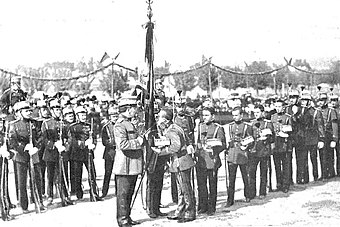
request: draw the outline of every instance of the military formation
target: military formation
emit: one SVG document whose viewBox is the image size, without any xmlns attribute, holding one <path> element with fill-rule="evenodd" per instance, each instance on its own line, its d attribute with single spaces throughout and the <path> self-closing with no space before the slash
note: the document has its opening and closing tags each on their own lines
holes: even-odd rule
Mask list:
<svg viewBox="0 0 340 227">
<path fill-rule="evenodd" d="M 335 94 L 320 91 L 314 98 L 308 90 L 291 90 L 286 98 L 274 98 L 253 105 L 253 118 L 245 120 L 243 107 L 237 105 L 231 110 L 233 122 L 223 125 L 216 122 L 216 109 L 212 103 L 206 102 L 201 103 L 189 102 L 179 94 L 177 98 L 167 99 L 159 81 L 155 91 L 155 125 L 146 130 L 144 126 L 145 96 L 135 91 L 134 96 L 122 97 L 116 101 L 103 103 L 100 111 L 93 111 L 93 105 L 81 99 L 76 102 L 65 101 L 61 95 L 40 100 L 33 104 L 27 101 L 26 94 L 19 89 L 18 80 L 12 80 L 11 90 L 5 92 L 1 98 L 2 116 L 2 125 L 0 157 L 1 165 L 1 216 L 3 220 L 12 220 L 10 210 L 17 206 L 11 202 L 8 191 L 8 161 L 13 161 L 16 195 L 23 213 L 27 213 L 30 201 L 35 204 L 36 213 L 47 211 L 52 204 L 60 201 L 61 206 L 73 205 L 84 197 L 83 178 L 88 180 L 90 201 L 101 201 L 108 195 L 112 176 L 114 176 L 114 189 L 113 193 L 116 197 L 116 220 L 119 226 L 131 226 L 141 223 L 131 219 L 131 211 L 141 184 L 138 179 L 146 180 L 146 212 L 150 218 L 164 217 L 182 223 L 194 221 L 197 215 L 214 215 L 216 211 L 218 173 L 224 159 L 227 192 L 226 209 L 235 204 L 235 185 L 238 166 L 242 177 L 244 193 L 244 202 L 249 203 L 256 197 L 262 199 L 270 192 L 281 191 L 286 194 L 296 184 L 306 184 L 312 181 L 323 181 L 340 175 L 339 124 L 340 119 L 339 100 Z M 177 208 L 170 214 L 160 212 L 164 176 L 167 171 L 171 177 L 171 197 Z M 96 167 L 93 161 L 96 147 L 99 142 L 103 144 L 104 178 L 101 188 L 96 182 Z M 308 156 L 312 164 L 312 178 L 310 180 Z M 87 176 L 83 175 L 83 166 L 87 171 Z M 261 179 L 257 190 L 256 179 Z"/>
</svg>

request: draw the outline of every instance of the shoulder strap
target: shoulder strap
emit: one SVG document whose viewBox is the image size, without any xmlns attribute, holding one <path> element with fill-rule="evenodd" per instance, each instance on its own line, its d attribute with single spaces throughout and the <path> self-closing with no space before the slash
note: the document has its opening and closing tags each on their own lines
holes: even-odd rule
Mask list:
<svg viewBox="0 0 340 227">
<path fill-rule="evenodd" d="M 217 135 L 217 133 L 220 127 L 220 126 L 216 124 L 217 128 L 216 126 L 213 136 L 214 139 Z"/>
<path fill-rule="evenodd" d="M 246 132 L 248 125 L 247 124 L 243 124 L 245 125 L 243 129 L 243 133 L 242 138 L 244 138 L 246 134 Z"/>
</svg>

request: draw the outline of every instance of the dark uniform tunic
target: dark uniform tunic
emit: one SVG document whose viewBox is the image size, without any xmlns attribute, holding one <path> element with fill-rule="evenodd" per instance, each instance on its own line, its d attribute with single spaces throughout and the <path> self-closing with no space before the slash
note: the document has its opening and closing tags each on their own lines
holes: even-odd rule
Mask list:
<svg viewBox="0 0 340 227">
<path fill-rule="evenodd" d="M 92 182 L 88 183 L 92 185 L 92 188 L 97 189 L 96 182 L 96 172 L 93 164 L 92 166 L 92 170 L 93 171 L 89 172 L 89 152 L 93 155 L 93 151 L 89 151 L 88 146 L 85 145 L 85 141 L 90 138 L 91 126 L 89 123 L 83 122 L 77 122 L 69 125 L 68 136 L 68 143 L 70 147 L 70 159 L 73 163 L 74 178 L 74 182 L 73 188 L 71 184 L 71 186 L 74 190 L 78 199 L 83 198 L 83 191 L 81 186 L 83 165 L 84 164 L 86 168 L 90 175 Z M 94 144 L 96 144 L 96 135 L 92 132 L 92 139 Z M 95 195 L 89 195 L 98 199 L 97 190 L 93 190 Z"/>
<path fill-rule="evenodd" d="M 291 125 L 291 116 L 286 113 L 275 113 L 271 118 L 274 128 L 274 133 L 275 133 L 274 137 L 275 147 L 273 151 L 273 155 L 276 175 L 277 189 L 287 192 L 291 183 L 290 170 L 291 169 L 290 164 L 291 164 L 290 160 L 292 149 L 291 139 L 289 137 L 289 133 L 287 138 L 279 136 L 279 132 L 282 132 L 282 125 Z"/>
<path fill-rule="evenodd" d="M 322 113 L 325 131 L 325 147 L 319 150 L 320 154 L 320 160 L 321 164 L 322 174 L 321 178 L 324 179 L 331 178 L 335 176 L 334 160 L 334 148 L 330 148 L 330 143 L 333 141 L 338 142 L 338 129 L 337 116 L 336 111 L 332 108 L 327 107 L 327 105 L 321 107 L 321 111 Z"/>
<path fill-rule="evenodd" d="M 108 192 L 113 166 L 116 151 L 116 147 L 114 135 L 114 124 L 112 121 L 108 121 L 102 128 L 101 134 L 102 136 L 102 143 L 105 147 L 103 155 L 103 159 L 105 160 L 105 164 L 104 165 L 105 171 L 102 190 L 102 196 L 106 196 Z"/>
<path fill-rule="evenodd" d="M 312 165 L 312 169 L 314 181 L 318 180 L 318 173 L 317 146 L 318 142 L 324 142 L 325 136 L 323 118 L 320 110 L 313 107 L 306 108 L 302 108 L 301 115 L 299 118 L 299 125 L 300 125 L 303 137 L 299 139 L 299 143 L 303 144 L 303 146 L 299 153 L 299 156 L 297 156 L 297 183 L 308 183 L 309 181 L 308 153 L 310 153 L 310 158 Z"/>
<path fill-rule="evenodd" d="M 256 194 L 256 173 L 258 164 L 260 163 L 260 188 L 259 195 L 266 196 L 267 176 L 268 162 L 268 158 L 271 154 L 271 144 L 273 137 L 272 135 L 266 135 L 266 140 L 260 140 L 262 130 L 267 129 L 273 132 L 273 126 L 271 122 L 266 119 L 261 118 L 259 119 L 255 119 L 251 121 L 253 133 L 253 135 L 255 142 L 253 149 L 250 150 L 249 157 L 249 164 L 248 162 L 249 170 L 249 190 L 250 199 L 255 198 Z"/>
<path fill-rule="evenodd" d="M 61 158 L 56 146 L 55 148 L 55 142 L 61 139 L 63 142 L 63 138 L 60 138 L 60 131 L 63 127 L 62 123 L 59 119 L 53 118 L 44 121 L 41 128 L 43 141 L 45 143 L 43 155 L 42 159 L 46 162 L 47 172 L 48 188 L 47 193 L 49 198 L 53 198 L 53 187 L 54 179 L 61 177 L 55 174 L 60 172 L 58 171 L 59 167 L 59 158 L 63 159 L 64 170 L 63 171 L 67 174 L 67 163 L 68 161 L 66 157 L 64 160 L 64 156 L 68 156 L 64 151 Z M 58 182 L 62 184 L 63 190 L 65 190 L 65 186 L 62 182 L 60 178 Z"/>
<path fill-rule="evenodd" d="M 40 170 L 38 165 L 39 161 L 39 157 L 38 153 L 34 154 L 31 158 L 27 151 L 24 151 L 25 146 L 29 143 L 30 139 L 30 127 L 29 125 L 31 121 L 32 127 L 32 140 L 34 147 L 39 148 L 38 140 L 41 134 L 38 127 L 36 126 L 37 124 L 35 120 L 29 121 L 25 119 L 21 120 L 18 120 L 10 124 L 9 138 L 10 138 L 10 148 L 16 151 L 13 159 L 15 164 L 17 167 L 18 182 L 19 194 L 19 199 L 22 210 L 27 210 L 28 206 L 27 185 L 27 175 L 29 166 L 30 158 L 34 159 L 33 160 L 37 187 L 40 201 L 42 202 L 41 183 Z"/>
<path fill-rule="evenodd" d="M 338 105 L 335 109 L 335 110 L 337 114 L 338 130 L 338 138 L 336 150 L 336 172 L 337 176 L 340 176 L 340 142 L 339 144 L 340 132 L 339 128 L 340 126 L 340 108 Z"/>
<path fill-rule="evenodd" d="M 227 206 L 230 206 L 234 204 L 235 183 L 236 179 L 236 175 L 238 166 L 240 167 L 242 177 L 244 185 L 244 195 L 246 198 L 250 198 L 249 191 L 249 186 L 247 169 L 248 159 L 248 150 L 250 147 L 249 145 L 246 150 L 241 150 L 241 141 L 245 138 L 253 135 L 252 131 L 252 127 L 245 122 L 240 121 L 238 122 L 233 122 L 228 125 L 230 138 L 228 139 L 229 143 L 227 160 L 228 162 L 229 184 L 228 197 L 227 202 Z"/>
<path fill-rule="evenodd" d="M 114 134 L 116 146 L 116 153 L 114 161 L 113 170 L 114 175 L 115 173 L 115 183 L 117 191 L 117 221 L 119 226 L 125 225 L 129 225 L 131 222 L 130 214 L 131 216 L 131 207 L 132 198 L 138 175 L 142 173 L 142 159 L 143 155 L 142 144 L 139 143 L 137 139 L 138 135 L 137 131 L 133 124 L 126 118 L 124 116 L 120 115 L 114 127 Z"/>
<path fill-rule="evenodd" d="M 198 128 L 198 139 L 196 155 L 198 160 L 196 167 L 197 182 L 198 186 L 198 211 L 201 213 L 207 212 L 210 213 L 214 213 L 216 210 L 217 188 L 217 180 L 218 170 L 221 165 L 221 161 L 219 155 L 222 151 L 226 149 L 226 144 L 225 135 L 223 127 L 213 122 L 209 122 L 208 124 L 204 123 L 201 123 Z M 221 146 L 212 147 L 210 151 L 206 149 L 207 147 L 207 140 L 212 139 L 217 139 L 221 142 Z M 207 179 L 209 182 L 209 192 L 207 185 Z"/>
</svg>

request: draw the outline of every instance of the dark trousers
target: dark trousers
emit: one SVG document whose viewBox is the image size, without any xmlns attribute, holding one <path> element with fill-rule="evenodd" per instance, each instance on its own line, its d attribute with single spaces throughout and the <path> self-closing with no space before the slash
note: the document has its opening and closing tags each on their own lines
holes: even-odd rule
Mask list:
<svg viewBox="0 0 340 227">
<path fill-rule="evenodd" d="M 275 168 L 277 185 L 277 189 L 289 189 L 290 183 L 290 166 L 291 162 L 289 162 L 290 154 L 292 152 L 275 152 L 273 155 Z"/>
<path fill-rule="evenodd" d="M 177 186 L 176 177 L 175 173 L 171 173 L 171 191 L 172 201 L 177 204 L 178 202 L 178 191 Z"/>
<path fill-rule="evenodd" d="M 58 189 L 61 190 L 62 190 L 64 196 L 65 195 L 67 197 L 69 196 L 68 193 L 66 186 L 67 183 L 68 185 L 68 162 L 66 161 L 63 162 L 64 168 L 65 178 L 64 180 L 64 176 L 60 176 L 59 168 L 59 162 L 53 162 L 47 161 L 46 163 L 47 177 L 47 194 L 49 198 L 53 198 L 54 196 L 53 187 L 55 182 L 58 182 L 56 183 L 60 184 Z M 63 196 L 61 196 L 62 200 L 63 198 Z M 59 193 L 61 193 L 60 190 Z M 66 183 L 65 181 L 66 179 Z"/>
<path fill-rule="evenodd" d="M 239 165 L 240 168 L 242 177 L 244 185 L 244 196 L 247 198 L 249 198 L 249 190 L 248 175 L 247 170 L 248 168 L 246 164 L 241 164 L 243 165 L 237 164 L 233 164 L 235 163 L 228 162 L 229 183 L 228 196 L 227 200 L 227 204 L 230 205 L 234 204 L 235 185 L 237 169 Z"/>
<path fill-rule="evenodd" d="M 8 180 L 9 167 L 8 169 L 8 160 L 6 159 L 5 161 L 1 156 L 0 159 L 0 186 L 1 184 L 0 192 L 2 193 L 1 189 L 2 190 L 6 190 L 7 196 L 7 200 L 8 204 L 12 204 L 11 203 L 9 195 Z M 4 176 L 2 176 L 3 170 L 2 172 L 3 162 L 5 162 L 5 167 L 6 165 L 7 169 L 5 169 L 5 172 L 8 173 Z M 3 177 L 4 179 L 7 183 L 7 185 L 3 185 L 8 187 L 4 188 L 6 189 L 2 188 L 3 183 L 4 183 L 6 182 L 2 182 L 2 181 Z"/>
<path fill-rule="evenodd" d="M 20 205 L 23 210 L 27 210 L 28 209 L 28 205 L 27 184 L 27 179 L 28 173 L 29 163 L 27 163 L 15 162 L 15 163 L 17 167 L 18 180 L 19 194 L 19 201 Z M 38 165 L 34 165 L 34 170 L 36 186 L 37 188 L 40 202 L 42 203 L 41 182 L 40 176 L 39 173 L 40 169 Z M 32 182 L 30 180 L 30 185 L 31 197 L 33 198 Z"/>
<path fill-rule="evenodd" d="M 321 165 L 322 172 L 321 177 L 322 179 L 326 179 L 335 176 L 334 161 L 334 148 L 330 148 L 330 144 L 331 140 L 330 139 L 326 137 L 325 144 L 323 148 L 321 149 L 319 149 L 319 153 Z"/>
<path fill-rule="evenodd" d="M 202 168 L 203 167 L 196 166 L 197 185 L 198 187 L 198 210 L 205 211 L 214 212 L 216 211 L 217 189 L 217 178 L 218 170 Z M 209 189 L 208 186 L 208 182 L 209 184 Z"/>
<path fill-rule="evenodd" d="M 45 195 L 46 191 L 45 175 L 46 171 L 46 162 L 41 159 L 40 160 L 39 165 L 40 169 L 41 183 L 42 190 L 42 194 Z"/>
<path fill-rule="evenodd" d="M 130 223 L 131 217 L 130 219 L 131 211 L 131 204 L 138 175 L 115 175 L 115 183 L 117 190 L 117 221 L 119 226 L 126 224 L 126 225 Z"/>
<path fill-rule="evenodd" d="M 256 177 L 257 167 L 260 162 L 260 188 L 259 195 L 266 195 L 267 177 L 268 161 L 268 157 L 263 157 L 251 156 L 250 155 L 248 164 L 249 178 L 249 198 L 251 199 L 255 198 L 256 194 Z"/>
<path fill-rule="evenodd" d="M 84 164 L 91 178 L 91 183 L 89 180 L 89 185 L 94 189 L 93 191 L 94 195 L 90 190 L 90 196 L 98 197 L 96 181 L 96 174 L 95 169 L 93 164 L 92 166 L 92 170 L 90 173 L 89 170 L 88 162 L 78 161 L 74 161 L 74 181 L 75 192 L 78 199 L 82 199 L 83 197 L 83 192 L 81 184 L 82 184 L 82 180 L 83 164 Z"/>
<path fill-rule="evenodd" d="M 312 172 L 314 180 L 315 182 L 318 178 L 318 167 L 317 150 L 317 145 L 306 145 L 304 149 L 305 149 L 307 153 L 305 159 L 306 160 L 305 167 L 305 174 L 304 178 L 306 183 L 310 182 L 309 181 L 309 173 L 308 156 L 308 151 L 310 155 L 310 159 L 312 164 Z"/>
<path fill-rule="evenodd" d="M 104 162 L 104 168 L 105 170 L 103 183 L 102 192 L 102 196 L 106 196 L 108 193 L 112 172 L 114 161 L 111 159 L 105 159 Z"/>
<path fill-rule="evenodd" d="M 307 147 L 301 146 L 297 146 L 299 147 L 295 147 L 296 163 L 297 168 L 296 171 L 296 182 L 297 184 L 301 184 L 308 183 L 308 181 L 306 181 L 310 179 L 306 179 L 306 165 L 308 165 L 308 152 L 306 148 Z"/>
<path fill-rule="evenodd" d="M 338 141 L 336 149 L 336 172 L 337 176 L 340 176 L 340 144 Z"/>
<path fill-rule="evenodd" d="M 71 195 L 75 195 L 76 194 L 76 190 L 75 175 L 75 161 L 71 160 L 69 161 L 70 169 L 70 181 L 71 191 Z"/>
<path fill-rule="evenodd" d="M 165 166 L 168 159 L 167 157 L 158 157 L 155 167 L 154 171 L 152 173 L 148 171 L 147 174 L 147 184 L 146 195 L 147 213 L 150 214 L 156 214 L 160 213 L 159 207 L 161 202 L 161 194 L 163 186 L 163 181 L 165 170 Z"/>
<path fill-rule="evenodd" d="M 186 218 L 191 219 L 196 217 L 196 207 L 193 189 L 191 183 L 191 174 L 192 169 L 187 169 L 189 170 L 180 171 L 176 172 L 176 177 L 178 192 L 178 205 L 175 212 L 175 216 L 182 218 Z"/>
<path fill-rule="evenodd" d="M 290 161 L 289 166 L 290 166 L 289 173 L 290 184 L 294 184 L 293 179 L 293 170 L 292 166 L 293 168 L 292 162 L 293 156 L 292 152 L 289 152 L 288 155 L 289 155 L 288 158 L 289 163 Z M 296 154 L 296 148 L 295 150 L 295 156 Z"/>
</svg>

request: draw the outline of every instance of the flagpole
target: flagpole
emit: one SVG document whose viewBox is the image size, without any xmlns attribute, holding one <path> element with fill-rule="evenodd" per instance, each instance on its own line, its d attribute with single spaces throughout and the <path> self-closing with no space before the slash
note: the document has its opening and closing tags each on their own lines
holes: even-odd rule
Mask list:
<svg viewBox="0 0 340 227">
<path fill-rule="evenodd" d="M 114 100 L 114 64 L 112 64 L 112 72 L 111 87 L 111 95 Z"/>
</svg>

